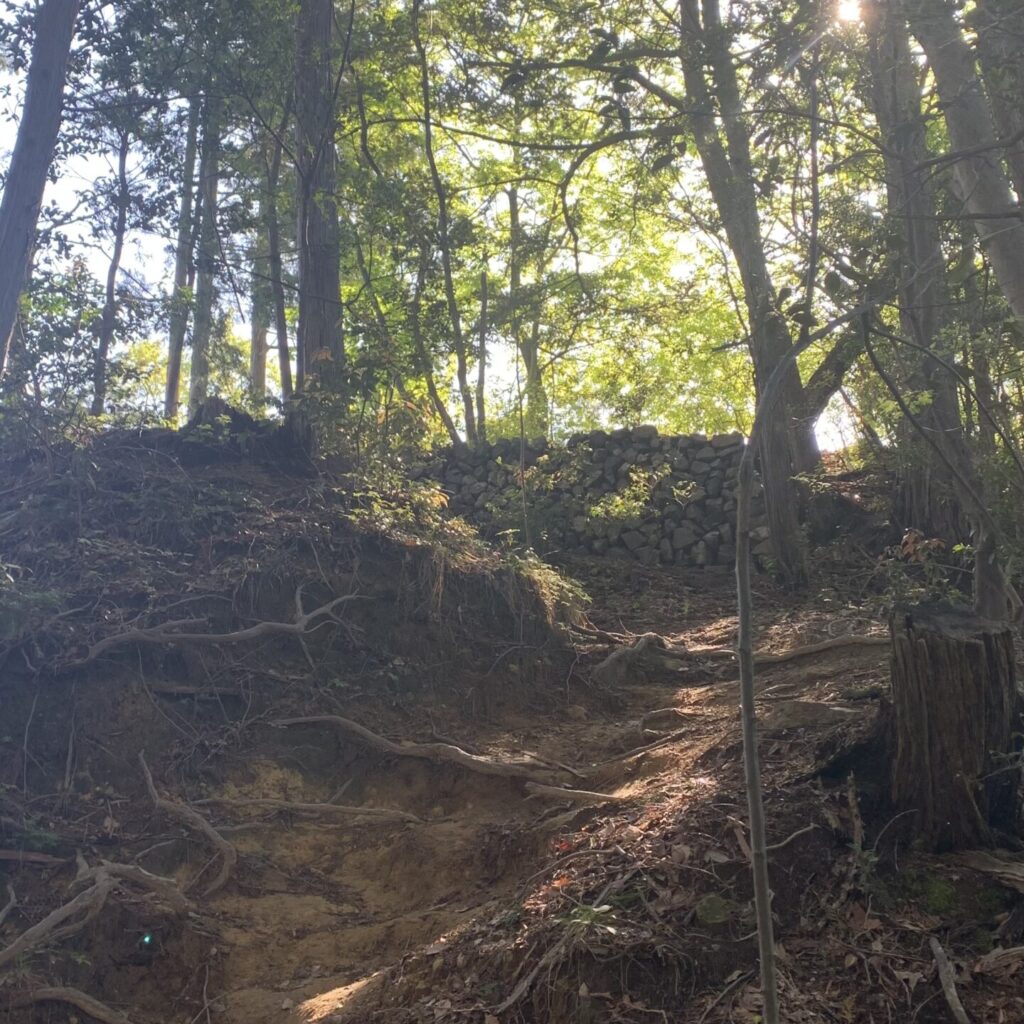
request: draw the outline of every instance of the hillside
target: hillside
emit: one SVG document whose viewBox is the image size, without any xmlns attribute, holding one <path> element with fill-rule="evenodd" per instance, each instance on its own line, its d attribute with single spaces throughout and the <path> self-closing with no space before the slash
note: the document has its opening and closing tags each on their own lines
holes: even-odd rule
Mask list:
<svg viewBox="0 0 1024 1024">
<path fill-rule="evenodd" d="M 1 869 L 9 898 L 0 933 L 1 1000 L 18 1024 L 56 1020 L 281 1022 L 756 1021 L 759 1017 L 735 673 L 729 651 L 735 626 L 731 579 L 716 573 L 572 555 L 557 568 L 492 549 L 440 511 L 427 487 L 381 494 L 336 466 L 332 472 L 214 430 L 106 434 L 85 445 L 7 455 L 7 478 L 26 482 L 3 494 L 3 708 Z M 797 600 L 759 578 L 760 646 L 768 654 L 758 682 L 782 986 L 787 1021 L 947 1020 L 928 940 L 935 935 L 958 965 L 961 995 L 976 1020 L 1024 1020 L 1014 955 L 989 952 L 1019 942 L 1023 918 L 1011 892 L 961 858 L 916 855 L 899 823 L 887 819 L 869 743 L 887 672 L 875 595 L 836 585 Z"/>
</svg>

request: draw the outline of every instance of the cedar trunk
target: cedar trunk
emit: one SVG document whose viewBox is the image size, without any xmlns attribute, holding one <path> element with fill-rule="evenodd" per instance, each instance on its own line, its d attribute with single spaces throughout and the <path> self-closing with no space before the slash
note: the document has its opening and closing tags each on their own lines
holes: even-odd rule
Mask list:
<svg viewBox="0 0 1024 1024">
<path fill-rule="evenodd" d="M 897 611 L 891 621 L 891 671 L 893 710 L 891 735 L 892 796 L 898 810 L 917 812 L 915 834 L 928 849 L 939 850 L 966 848 L 991 842 L 993 830 L 1011 831 L 1016 824 L 1020 769 L 1012 767 L 1020 724 L 1021 698 L 1016 682 L 1012 632 L 1006 624 L 979 618 L 969 610 L 947 606 L 925 606 Z"/>
</svg>

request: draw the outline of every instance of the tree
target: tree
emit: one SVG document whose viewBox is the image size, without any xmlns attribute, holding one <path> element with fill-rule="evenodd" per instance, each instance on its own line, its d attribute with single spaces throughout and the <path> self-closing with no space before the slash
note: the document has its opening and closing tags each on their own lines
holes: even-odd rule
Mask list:
<svg viewBox="0 0 1024 1024">
<path fill-rule="evenodd" d="M 297 233 L 299 312 L 298 325 L 296 391 L 306 390 L 315 377 L 330 390 L 339 391 L 346 364 L 340 295 L 340 237 L 335 193 L 337 188 L 336 99 L 344 69 L 339 63 L 336 49 L 334 8 L 331 0 L 299 0 L 296 15 L 295 87 L 296 169 L 298 184 L 298 210 Z"/>
<path fill-rule="evenodd" d="M 21 293 L 28 275 L 40 207 L 60 125 L 66 71 L 79 5 L 78 0 L 41 0 L 35 19 L 35 36 L 21 119 L 0 205 L 0 252 L 4 252 L 4 268 L 0 273 L 0 378 L 5 372 Z"/>
</svg>

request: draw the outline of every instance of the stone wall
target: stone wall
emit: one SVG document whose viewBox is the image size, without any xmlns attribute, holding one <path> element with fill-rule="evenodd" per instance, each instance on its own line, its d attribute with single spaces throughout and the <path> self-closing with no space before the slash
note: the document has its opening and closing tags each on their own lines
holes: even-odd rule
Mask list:
<svg viewBox="0 0 1024 1024">
<path fill-rule="evenodd" d="M 735 484 L 745 440 L 738 433 L 708 438 L 702 435 L 661 436 L 653 425 L 576 435 L 563 447 L 555 447 L 542 440 L 523 445 L 517 440 L 502 440 L 468 452 L 446 451 L 424 472 L 440 482 L 449 496 L 449 509 L 478 526 L 486 536 L 509 535 L 517 544 L 527 540 L 538 552 L 580 552 L 629 558 L 648 564 L 676 564 L 725 570 L 735 558 Z M 760 484 L 754 484 L 754 554 L 770 554 Z M 528 527 L 524 529 L 524 487 Z"/>
</svg>

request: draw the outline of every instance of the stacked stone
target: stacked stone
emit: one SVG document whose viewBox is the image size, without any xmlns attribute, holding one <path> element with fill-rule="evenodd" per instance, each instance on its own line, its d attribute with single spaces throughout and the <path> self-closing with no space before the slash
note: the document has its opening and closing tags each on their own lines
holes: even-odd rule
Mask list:
<svg viewBox="0 0 1024 1024">
<path fill-rule="evenodd" d="M 741 434 L 662 436 L 653 425 L 575 435 L 562 447 L 550 447 L 543 438 L 524 445 L 517 440 L 505 440 L 470 451 L 453 453 L 429 470 L 450 495 L 450 510 L 476 524 L 484 534 L 493 533 L 522 517 L 521 466 L 527 467 L 527 505 L 535 547 L 629 558 L 648 565 L 669 564 L 725 569 L 735 561 L 735 491 L 738 467 L 745 443 Z M 627 514 L 595 513 L 611 496 L 624 494 L 638 475 L 655 482 L 642 508 L 627 507 Z M 760 484 L 755 484 L 753 540 L 757 554 L 769 553 Z"/>
</svg>

